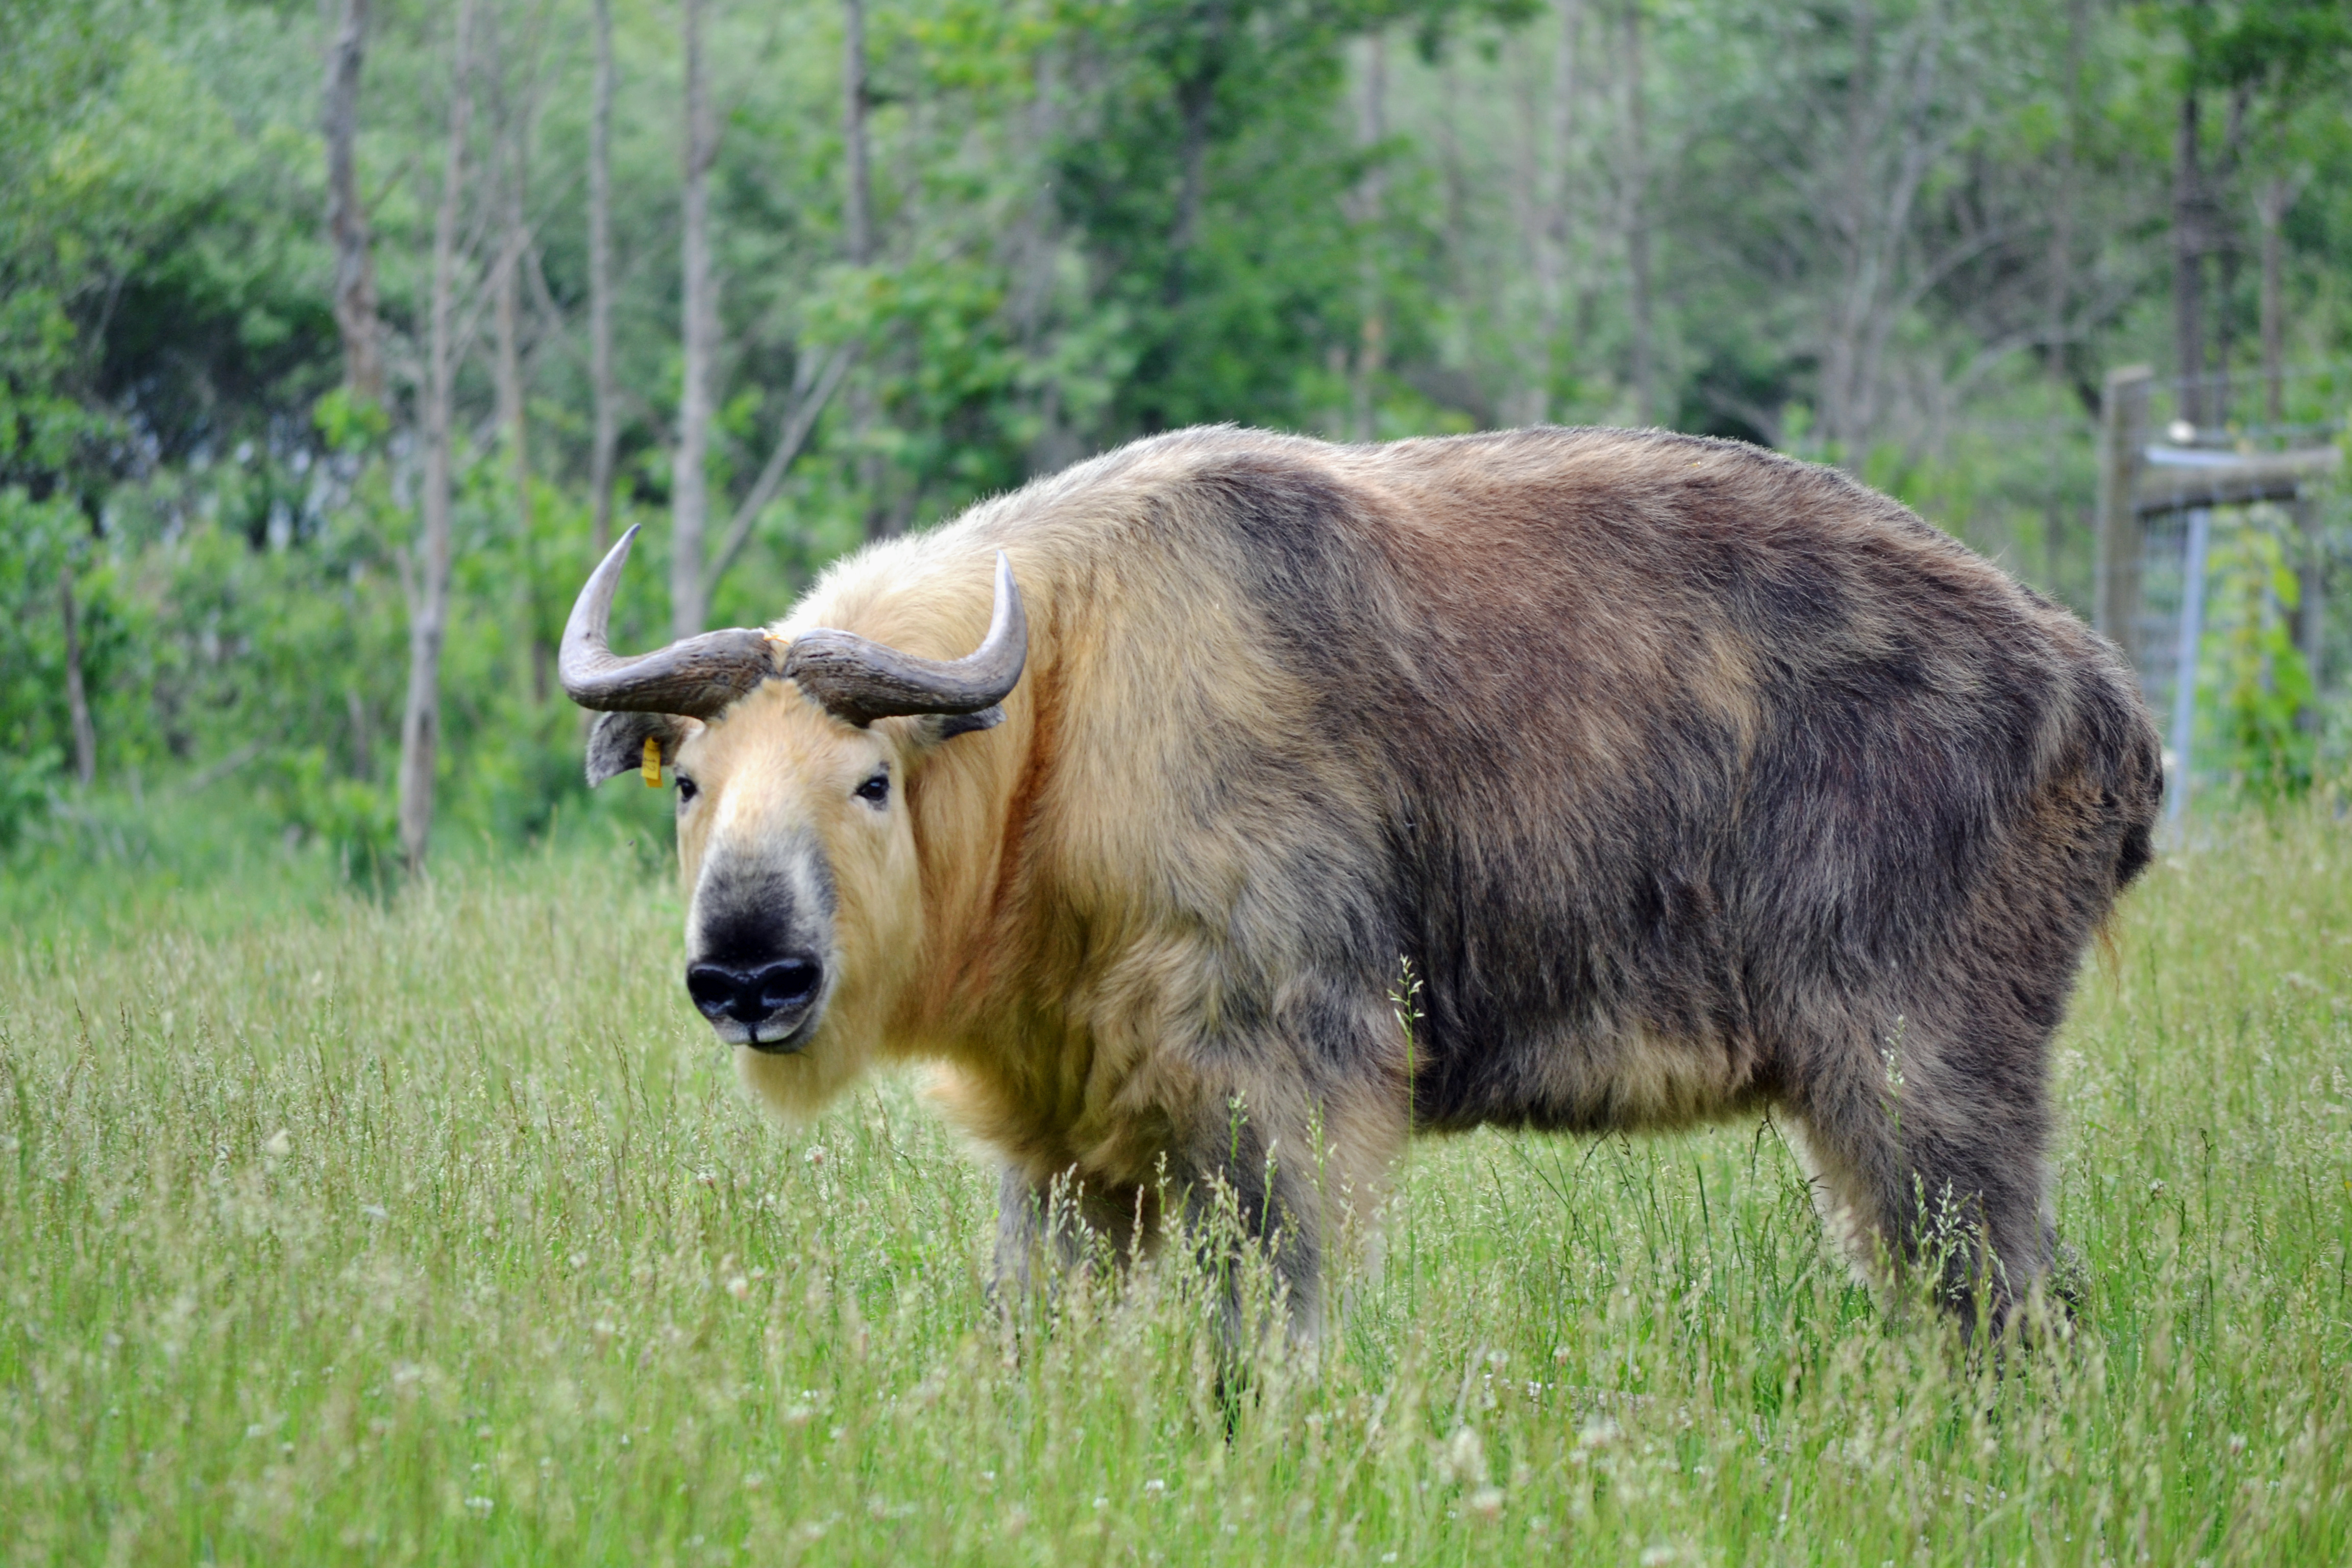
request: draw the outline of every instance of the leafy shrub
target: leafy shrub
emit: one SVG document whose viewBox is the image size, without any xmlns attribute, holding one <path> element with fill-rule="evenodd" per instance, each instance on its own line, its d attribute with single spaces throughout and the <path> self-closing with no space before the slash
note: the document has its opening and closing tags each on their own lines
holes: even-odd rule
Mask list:
<svg viewBox="0 0 2352 1568">
<path fill-rule="evenodd" d="M 2210 568 L 2211 616 L 2202 650 L 2200 681 L 2213 692 L 2219 763 L 2231 788 L 2264 802 L 2302 795 L 2313 783 L 2317 738 L 2307 719 L 2315 693 L 2307 664 L 2294 637 L 2300 588 L 2277 513 L 2264 507 L 2215 544 Z"/>
<path fill-rule="evenodd" d="M 27 826 L 47 812 L 51 797 L 48 785 L 58 773 L 60 757 L 54 747 L 45 747 L 25 753 L 0 751 L 0 853 L 13 849 L 22 838 Z"/>
<path fill-rule="evenodd" d="M 314 745 L 277 754 L 267 770 L 265 789 L 277 812 L 297 837 L 320 842 L 339 863 L 345 879 L 369 886 L 382 886 L 400 863 L 395 805 L 389 791 L 372 783 L 336 773 L 324 747 Z"/>
</svg>

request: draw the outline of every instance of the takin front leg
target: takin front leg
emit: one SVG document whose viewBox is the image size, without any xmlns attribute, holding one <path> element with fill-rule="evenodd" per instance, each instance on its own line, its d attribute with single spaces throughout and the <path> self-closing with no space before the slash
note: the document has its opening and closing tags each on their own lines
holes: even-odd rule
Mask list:
<svg viewBox="0 0 2352 1568">
<path fill-rule="evenodd" d="M 1100 1194 L 1089 1192 L 1074 1169 L 1041 1180 L 1011 1163 L 1001 1171 L 997 1233 L 990 1295 L 1010 1324 L 1040 1321 L 1064 1279 L 1087 1264 L 1090 1249 L 1106 1236 L 1115 1243 L 1133 1228 L 1131 1215 L 1125 1224 Z"/>
<path fill-rule="evenodd" d="M 1926 1027 L 1916 1018 L 1899 1016 L 1879 1039 L 1855 1031 L 1792 1076 L 1789 1105 L 1801 1123 L 1820 1206 L 1832 1235 L 1862 1262 L 1892 1271 L 1895 1284 L 1924 1282 L 1971 1334 L 1982 1318 L 1997 1337 L 2051 1269 L 2056 1242 L 2046 1150 L 2051 1130 L 2044 1064 L 2047 1032 L 1995 1040 Z"/>
<path fill-rule="evenodd" d="M 1199 1107 L 1169 1150 L 1167 1191 L 1180 1205 L 1184 1238 L 1200 1263 L 1218 1302 L 1220 1331 L 1228 1361 L 1243 1357 L 1280 1325 L 1294 1343 L 1314 1341 L 1321 1328 L 1325 1226 L 1318 1177 L 1324 1173 L 1314 1118 L 1252 1108 L 1247 1093 L 1235 1093 L 1215 1105 Z"/>
</svg>

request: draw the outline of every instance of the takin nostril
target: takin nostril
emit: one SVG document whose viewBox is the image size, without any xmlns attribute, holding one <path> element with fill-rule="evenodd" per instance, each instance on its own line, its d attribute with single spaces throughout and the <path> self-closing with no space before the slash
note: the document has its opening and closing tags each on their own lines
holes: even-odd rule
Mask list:
<svg viewBox="0 0 2352 1568">
<path fill-rule="evenodd" d="M 745 995 L 748 977 L 737 971 L 715 964 L 695 964 L 688 968 L 686 979 L 688 990 L 698 1009 L 708 1017 L 715 1020 L 723 1015 L 737 1014 Z M 756 989 L 750 994 L 756 999 Z"/>
<path fill-rule="evenodd" d="M 782 1011 L 805 1006 L 817 991 L 822 971 L 814 962 L 795 957 L 772 963 L 760 970 L 754 978 L 763 1016 Z"/>
<path fill-rule="evenodd" d="M 819 964 L 808 959 L 795 957 L 773 962 L 749 972 L 718 964 L 699 963 L 688 967 L 687 987 L 698 1010 L 713 1021 L 727 1016 L 748 1025 L 771 1019 L 777 1014 L 804 1008 L 815 996 L 823 974 Z"/>
</svg>

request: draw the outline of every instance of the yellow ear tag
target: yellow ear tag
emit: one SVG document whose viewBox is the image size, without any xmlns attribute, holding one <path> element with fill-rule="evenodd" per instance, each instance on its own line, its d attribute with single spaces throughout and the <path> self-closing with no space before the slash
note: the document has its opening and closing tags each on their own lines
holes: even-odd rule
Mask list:
<svg viewBox="0 0 2352 1568">
<path fill-rule="evenodd" d="M 644 742 L 642 756 L 642 776 L 648 788 L 661 788 L 662 756 L 658 742 L 655 737 L 647 736 Z"/>
</svg>

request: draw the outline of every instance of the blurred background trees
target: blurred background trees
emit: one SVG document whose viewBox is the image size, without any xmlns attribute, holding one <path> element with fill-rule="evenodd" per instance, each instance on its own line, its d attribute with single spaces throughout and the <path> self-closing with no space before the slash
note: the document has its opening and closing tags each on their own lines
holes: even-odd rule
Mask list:
<svg viewBox="0 0 2352 1568">
<path fill-rule="evenodd" d="M 2336 439 L 2352 385 L 2352 154 L 2341 0 L 52 0 L 0 16 L 0 847 L 14 856 L 161 855 L 201 821 L 373 879 L 445 843 L 524 843 L 570 814 L 651 837 L 648 801 L 589 802 L 576 782 L 577 719 L 551 687 L 551 653 L 573 586 L 619 526 L 649 523 L 621 618 L 639 644 L 698 625 L 773 617 L 831 557 L 1140 434 L 1218 419 L 1366 440 L 1541 421 L 1665 424 L 1841 463 L 2078 608 L 2091 602 L 2095 405 L 2107 368 L 2141 360 L 2180 377 L 2169 411 L 2208 440 Z M 2260 632 L 2242 632 L 2219 685 L 2243 697 L 2218 721 L 2265 784 L 2325 775 L 2343 749 Z M 2284 624 L 2258 549 L 2245 546 L 2228 627 Z"/>
</svg>

